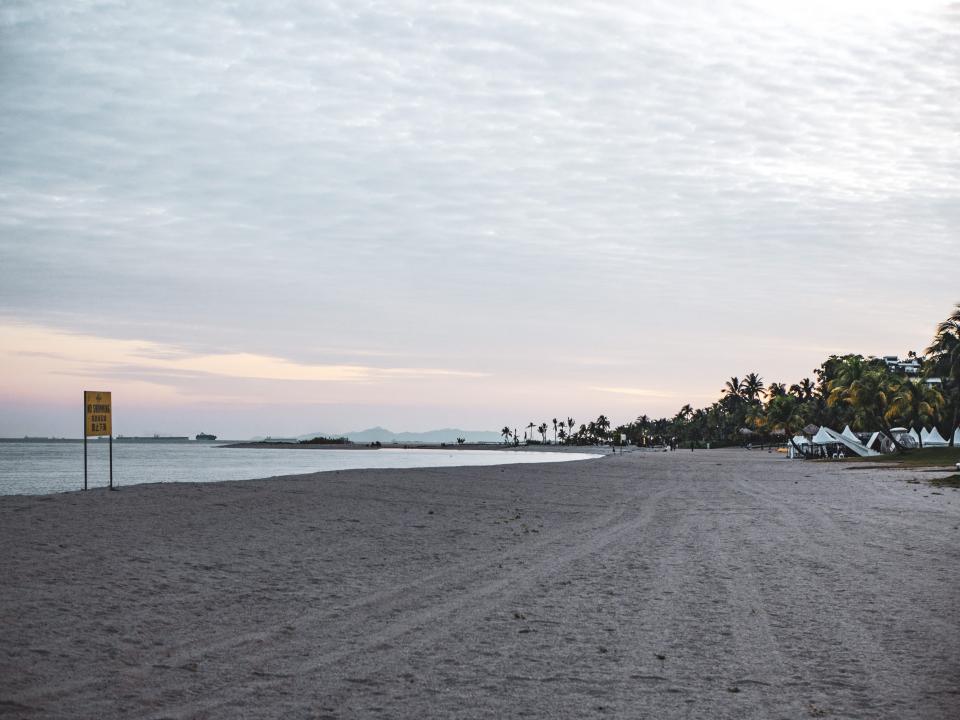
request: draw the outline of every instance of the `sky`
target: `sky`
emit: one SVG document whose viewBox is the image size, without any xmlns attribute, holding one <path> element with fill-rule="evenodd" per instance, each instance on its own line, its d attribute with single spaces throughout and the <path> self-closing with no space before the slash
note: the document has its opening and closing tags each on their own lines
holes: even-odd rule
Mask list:
<svg viewBox="0 0 960 720">
<path fill-rule="evenodd" d="M 0 436 L 80 434 L 82 389 L 113 391 L 115 432 L 281 436 L 385 426 L 398 431 L 451 427 L 493 430 L 566 416 L 583 423 L 603 413 L 617 423 L 711 403 L 729 376 L 757 372 L 767 381 L 799 381 L 831 353 L 900 354 L 923 349 L 960 294 L 960 3 L 929 0 L 709 2 L 703 1 L 345 2 L 7 2 L 0 7 Z"/>
</svg>

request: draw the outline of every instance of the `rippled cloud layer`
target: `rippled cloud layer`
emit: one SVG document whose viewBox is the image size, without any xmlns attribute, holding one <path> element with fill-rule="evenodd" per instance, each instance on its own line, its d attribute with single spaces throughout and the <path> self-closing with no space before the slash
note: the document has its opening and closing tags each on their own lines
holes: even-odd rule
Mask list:
<svg viewBox="0 0 960 720">
<path fill-rule="evenodd" d="M 960 4 L 945 2 L 524 2 L 328 2 L 147 4 L 11 2 L 0 8 L 0 278 L 0 312 L 14 320 L 103 336 L 172 344 L 203 356 L 277 357 L 307 366 L 364 366 L 374 356 L 386 367 L 449 368 L 462 373 L 551 381 L 597 392 L 597 408 L 626 389 L 644 388 L 664 406 L 686 385 L 701 394 L 733 372 L 806 373 L 822 349 L 901 353 L 920 346 L 957 297 L 944 269 L 960 267 Z"/>
</svg>

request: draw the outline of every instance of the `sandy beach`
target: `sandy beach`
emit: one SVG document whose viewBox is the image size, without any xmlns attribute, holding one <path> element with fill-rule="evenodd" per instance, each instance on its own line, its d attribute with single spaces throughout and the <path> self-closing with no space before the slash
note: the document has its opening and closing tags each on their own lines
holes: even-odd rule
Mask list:
<svg viewBox="0 0 960 720">
<path fill-rule="evenodd" d="M 960 706 L 960 492 L 905 481 L 932 476 L 917 470 L 853 469 L 842 463 L 789 462 L 777 454 L 739 450 L 613 455 L 583 462 L 412 470 L 355 470 L 248 482 L 142 486 L 56 495 L 0 497 L 0 715 L 12 718 L 580 718 L 957 718 Z"/>
</svg>

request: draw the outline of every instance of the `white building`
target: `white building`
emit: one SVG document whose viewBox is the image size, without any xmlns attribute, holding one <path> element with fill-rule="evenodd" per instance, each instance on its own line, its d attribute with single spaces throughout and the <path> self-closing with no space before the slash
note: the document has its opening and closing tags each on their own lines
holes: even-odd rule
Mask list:
<svg viewBox="0 0 960 720">
<path fill-rule="evenodd" d="M 904 360 L 900 360 L 898 356 L 894 355 L 887 355 L 881 357 L 889 370 L 895 373 L 915 377 L 919 375 L 922 367 L 920 359 L 915 357 Z"/>
</svg>

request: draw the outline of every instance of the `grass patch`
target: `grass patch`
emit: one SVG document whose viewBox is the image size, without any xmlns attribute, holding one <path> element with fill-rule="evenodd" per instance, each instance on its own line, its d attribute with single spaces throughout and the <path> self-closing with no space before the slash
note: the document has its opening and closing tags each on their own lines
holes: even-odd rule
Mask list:
<svg viewBox="0 0 960 720">
<path fill-rule="evenodd" d="M 960 488 L 960 473 L 948 477 L 939 479 L 934 479 L 929 481 L 931 485 L 938 487 Z"/>
<path fill-rule="evenodd" d="M 937 448 L 927 448 L 911 450 L 901 453 L 868 457 L 847 458 L 847 461 L 854 460 L 858 462 L 894 464 L 901 467 L 937 467 L 941 466 L 954 467 L 960 460 L 960 447 L 941 447 Z"/>
</svg>

